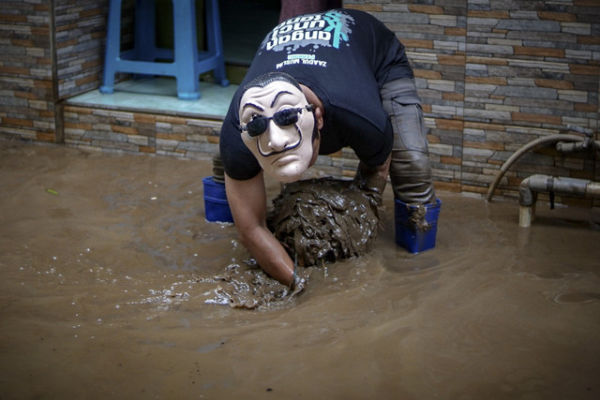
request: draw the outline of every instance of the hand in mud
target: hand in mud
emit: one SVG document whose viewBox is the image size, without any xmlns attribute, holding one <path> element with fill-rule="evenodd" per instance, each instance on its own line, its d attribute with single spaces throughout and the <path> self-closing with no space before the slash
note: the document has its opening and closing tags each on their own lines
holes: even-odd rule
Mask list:
<svg viewBox="0 0 600 400">
<path fill-rule="evenodd" d="M 298 295 L 303 291 L 305 287 L 306 281 L 305 279 L 298 276 L 295 276 L 294 284 L 292 286 L 290 290 L 289 297 L 290 299 Z"/>
<path fill-rule="evenodd" d="M 368 166 L 361 161 L 358 166 L 354 181 L 359 189 L 376 193 L 381 195 L 385 189 L 391 158 L 390 157 L 380 166 Z"/>
<path fill-rule="evenodd" d="M 287 296 L 289 301 L 290 300 L 299 295 L 303 292 L 306 287 L 309 278 L 312 270 L 309 268 L 305 268 L 296 266 L 295 268 L 294 283 L 291 287 L 289 291 Z"/>
</svg>

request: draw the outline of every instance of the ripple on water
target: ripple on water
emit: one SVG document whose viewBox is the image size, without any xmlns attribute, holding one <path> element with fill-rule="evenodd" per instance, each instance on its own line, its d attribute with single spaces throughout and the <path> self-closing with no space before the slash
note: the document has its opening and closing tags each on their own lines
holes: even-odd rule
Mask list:
<svg viewBox="0 0 600 400">
<path fill-rule="evenodd" d="M 561 293 L 555 296 L 553 300 L 559 304 L 585 304 L 600 301 L 600 293 L 596 292 L 567 292 L 565 293 Z"/>
</svg>

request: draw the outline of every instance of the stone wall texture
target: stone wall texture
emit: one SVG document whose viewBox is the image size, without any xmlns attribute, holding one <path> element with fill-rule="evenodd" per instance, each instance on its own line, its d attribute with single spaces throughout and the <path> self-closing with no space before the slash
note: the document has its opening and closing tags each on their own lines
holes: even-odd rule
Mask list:
<svg viewBox="0 0 600 400">
<path fill-rule="evenodd" d="M 64 140 L 67 145 L 89 150 L 100 149 L 114 152 L 133 153 L 143 153 L 194 159 L 206 159 L 218 151 L 219 135 L 221 121 L 210 120 L 191 117 L 155 114 L 75 106 L 66 104 L 64 111 Z"/>
<path fill-rule="evenodd" d="M 103 49 L 106 30 L 107 1 L 89 0 L 70 1 L 58 0 L 55 7 L 56 63 L 58 86 L 58 97 L 62 99 L 97 88 L 103 66 Z"/>
<path fill-rule="evenodd" d="M 588 128 L 596 133 L 597 140 L 600 81 L 600 2 L 596 0 L 519 1 L 513 0 L 480 0 L 360 1 L 346 0 L 345 7 L 365 10 L 383 21 L 405 45 L 416 75 L 421 97 L 425 106 L 436 179 L 439 187 L 451 190 L 484 193 L 506 159 L 525 143 L 542 136 L 559 133 L 570 125 Z M 510 169 L 497 192 L 514 196 L 522 178 L 533 173 L 541 173 L 598 179 L 598 167 L 592 154 L 562 156 L 549 148 L 529 154 Z"/>
<path fill-rule="evenodd" d="M 385 23 L 405 45 L 415 73 L 426 116 L 435 181 L 438 189 L 484 194 L 507 158 L 524 144 L 536 138 L 562 132 L 571 124 L 592 130 L 597 140 L 600 84 L 600 0 L 380 0 L 368 1 L 346 0 L 343 6 L 369 12 Z M 217 149 L 220 122 L 187 115 L 155 115 L 135 111 L 88 108 L 69 104 L 68 97 L 99 87 L 100 81 L 108 0 L 23 0 L 2 2 L 0 13 L 0 135 L 31 140 L 56 142 L 84 148 L 196 158 L 207 157 Z M 533 172 L 600 180 L 600 164 L 592 154 L 559 154 L 551 148 L 543 148 L 524 157 L 509 170 L 495 193 L 513 197 L 521 180 Z M 344 150 L 331 156 L 319 158 L 319 167 L 329 173 L 351 176 L 357 162 L 351 151 Z"/>
<path fill-rule="evenodd" d="M 3 1 L 0 6 L 0 134 L 42 141 L 54 141 L 56 128 L 56 109 L 55 105 L 56 95 L 54 80 L 52 37 L 51 21 L 52 17 L 50 2 L 42 0 L 31 1 Z"/>
</svg>

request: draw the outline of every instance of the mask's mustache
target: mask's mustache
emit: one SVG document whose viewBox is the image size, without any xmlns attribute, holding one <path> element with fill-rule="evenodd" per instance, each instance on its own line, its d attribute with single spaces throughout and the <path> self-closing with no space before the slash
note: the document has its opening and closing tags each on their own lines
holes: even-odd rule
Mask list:
<svg viewBox="0 0 600 400">
<path fill-rule="evenodd" d="M 279 154 L 293 149 L 297 147 L 301 144 L 303 138 L 302 133 L 297 124 L 294 124 L 294 128 L 295 126 L 297 133 L 298 131 L 299 140 L 295 143 L 286 147 L 283 149 L 278 151 L 274 151 L 267 153 L 263 152 L 262 148 L 261 150 L 260 140 L 257 140 L 257 148 L 260 155 L 264 157 L 267 157 Z"/>
</svg>

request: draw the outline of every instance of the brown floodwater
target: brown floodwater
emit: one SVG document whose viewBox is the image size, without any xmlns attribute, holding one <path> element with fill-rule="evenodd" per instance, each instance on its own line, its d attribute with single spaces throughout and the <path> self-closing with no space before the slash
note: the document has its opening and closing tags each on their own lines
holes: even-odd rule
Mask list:
<svg viewBox="0 0 600 400">
<path fill-rule="evenodd" d="M 443 192 L 436 248 L 416 256 L 394 245 L 392 192 L 388 186 L 380 212 L 381 228 L 373 249 L 367 255 L 311 269 L 304 292 L 249 311 L 218 304 L 223 283 L 213 277 L 252 266 L 233 226 L 205 222 L 201 179 L 212 171 L 209 161 L 86 152 L 63 147 L 0 141 L 0 399 L 146 398 L 151 399 L 368 399 L 595 399 L 600 397 L 600 215 L 589 210 L 560 209 L 550 212 L 544 204 L 537 205 L 540 216 L 529 229 L 519 228 L 517 201 L 487 203 L 480 199 Z M 270 184 L 269 194 L 275 196 L 279 188 Z"/>
</svg>

